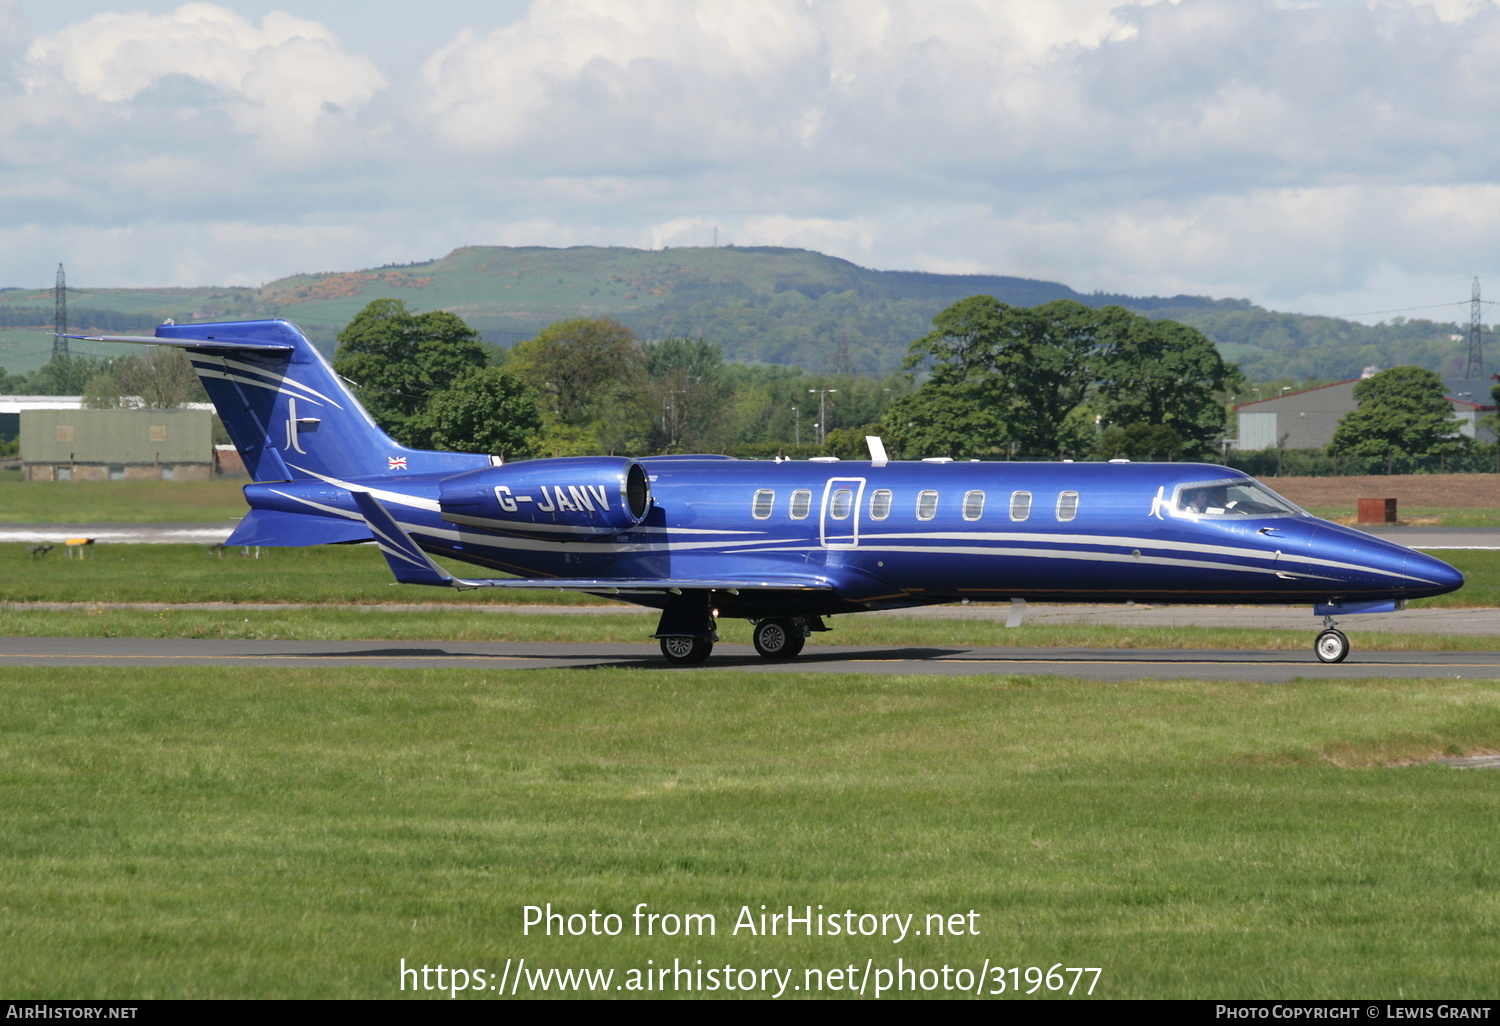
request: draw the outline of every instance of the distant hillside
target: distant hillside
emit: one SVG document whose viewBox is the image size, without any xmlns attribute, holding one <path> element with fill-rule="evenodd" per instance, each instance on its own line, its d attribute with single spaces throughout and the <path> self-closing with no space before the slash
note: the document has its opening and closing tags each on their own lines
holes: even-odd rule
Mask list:
<svg viewBox="0 0 1500 1026">
<path fill-rule="evenodd" d="M 359 271 L 298 274 L 255 289 L 69 290 L 70 325 L 108 333 L 141 330 L 170 315 L 178 320 L 278 316 L 295 321 L 325 348 L 359 309 L 375 298 L 402 298 L 415 310 L 447 309 L 461 315 L 491 341 L 507 347 L 555 320 L 583 316 L 617 316 L 644 337 L 702 336 L 722 345 L 729 359 L 800 365 L 812 371 L 891 372 L 941 308 L 966 297 L 986 293 L 1012 305 L 1031 306 L 1066 297 L 1093 306 L 1118 304 L 1153 317 L 1169 317 L 1199 327 L 1254 379 L 1355 376 L 1364 366 L 1412 362 L 1448 373 L 1463 362 L 1467 347 L 1450 336 L 1464 334 L 1456 325 L 1401 321 L 1371 328 L 1340 320 L 1274 313 L 1240 300 L 1083 294 L 1061 284 L 1017 277 L 872 270 L 810 251 L 768 247 L 678 248 L 655 251 L 620 248 L 466 247 L 433 261 Z M 0 363 L 14 371 L 31 370 L 50 353 L 51 290 L 0 290 Z"/>
</svg>

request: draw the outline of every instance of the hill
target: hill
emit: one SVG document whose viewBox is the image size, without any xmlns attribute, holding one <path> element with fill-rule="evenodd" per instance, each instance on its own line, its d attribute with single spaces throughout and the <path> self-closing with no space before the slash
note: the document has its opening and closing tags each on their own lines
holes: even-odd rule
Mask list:
<svg viewBox="0 0 1500 1026">
<path fill-rule="evenodd" d="M 508 346 L 556 320 L 581 316 L 617 316 L 644 337 L 702 336 L 720 344 L 732 360 L 800 365 L 812 371 L 891 372 L 940 309 L 962 298 L 983 293 L 1022 307 L 1068 298 L 1093 306 L 1117 304 L 1153 317 L 1169 317 L 1199 327 L 1253 378 L 1333 379 L 1357 375 L 1364 366 L 1416 363 L 1451 375 L 1466 353 L 1462 329 L 1453 324 L 1401 320 L 1373 327 L 1332 319 L 1277 313 L 1240 301 L 1188 296 L 1146 297 L 1078 292 L 1062 284 L 1018 277 L 873 270 L 810 251 L 770 247 L 678 248 L 660 250 L 476 246 L 462 248 L 436 260 L 356 271 L 297 274 L 254 289 L 69 289 L 70 323 L 74 328 L 107 332 L 142 331 L 169 316 L 178 320 L 278 316 L 294 320 L 326 349 L 353 314 L 374 298 L 401 298 L 417 311 L 444 309 L 456 312 L 496 344 Z M 35 369 L 51 354 L 52 290 L 0 289 L 0 363 L 13 372 Z"/>
</svg>

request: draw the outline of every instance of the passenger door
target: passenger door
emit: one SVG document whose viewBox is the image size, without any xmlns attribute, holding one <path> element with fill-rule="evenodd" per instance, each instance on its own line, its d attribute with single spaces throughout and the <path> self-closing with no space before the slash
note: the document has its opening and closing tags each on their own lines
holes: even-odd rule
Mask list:
<svg viewBox="0 0 1500 1026">
<path fill-rule="evenodd" d="M 858 544 L 860 509 L 866 478 L 833 478 L 826 483 L 822 500 L 820 516 L 820 540 L 824 548 L 843 549 L 855 548 Z"/>
</svg>

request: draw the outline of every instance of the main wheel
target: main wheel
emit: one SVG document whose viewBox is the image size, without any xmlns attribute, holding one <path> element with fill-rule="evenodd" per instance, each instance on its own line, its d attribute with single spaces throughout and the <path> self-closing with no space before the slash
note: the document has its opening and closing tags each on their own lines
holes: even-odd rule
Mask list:
<svg viewBox="0 0 1500 1026">
<path fill-rule="evenodd" d="M 764 658 L 778 660 L 795 658 L 803 648 L 805 641 L 805 636 L 800 626 L 792 620 L 776 618 L 763 621 L 756 626 L 753 633 L 753 643 L 758 653 Z"/>
<path fill-rule="evenodd" d="M 662 655 L 670 662 L 678 664 L 701 664 L 712 654 L 713 642 L 705 637 L 673 636 L 659 639 Z"/>
<path fill-rule="evenodd" d="M 1325 663 L 1337 663 L 1343 661 L 1349 653 L 1351 646 L 1346 636 L 1341 631 L 1330 629 L 1321 633 L 1315 641 L 1315 651 L 1318 658 Z"/>
</svg>

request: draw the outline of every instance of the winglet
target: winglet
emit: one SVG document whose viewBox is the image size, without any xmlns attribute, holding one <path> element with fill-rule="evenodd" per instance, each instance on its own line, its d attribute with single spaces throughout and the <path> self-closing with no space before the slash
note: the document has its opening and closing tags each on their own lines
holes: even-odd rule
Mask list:
<svg viewBox="0 0 1500 1026">
<path fill-rule="evenodd" d="M 456 580 L 432 560 L 397 522 L 387 509 L 369 491 L 352 491 L 352 497 L 364 518 L 398 581 L 402 583 L 442 586 L 455 586 Z"/>
<path fill-rule="evenodd" d="M 882 467 L 888 463 L 888 456 L 882 437 L 866 435 L 865 440 L 871 456 L 872 465 Z"/>
</svg>

